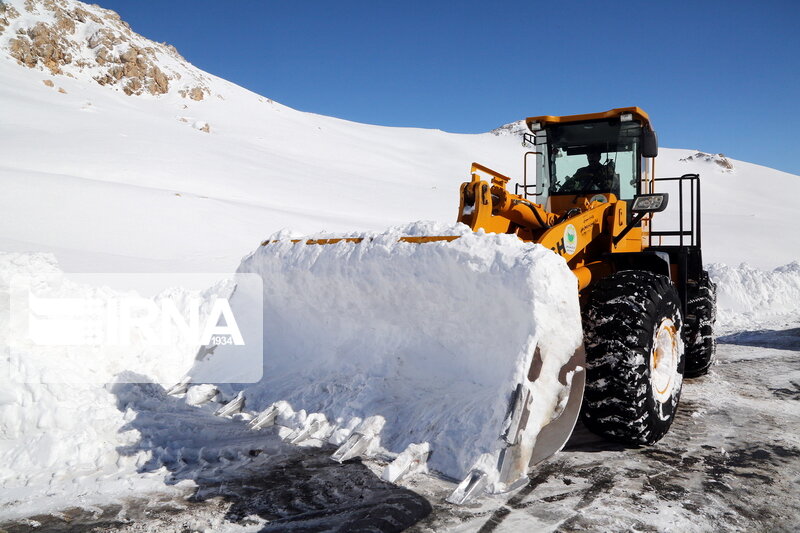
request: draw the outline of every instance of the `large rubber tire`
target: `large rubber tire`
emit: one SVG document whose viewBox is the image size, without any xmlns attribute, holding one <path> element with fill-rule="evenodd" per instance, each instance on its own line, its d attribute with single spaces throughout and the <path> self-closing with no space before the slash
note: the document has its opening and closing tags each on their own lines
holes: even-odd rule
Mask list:
<svg viewBox="0 0 800 533">
<path fill-rule="evenodd" d="M 587 372 L 587 381 L 581 418 L 588 429 L 608 439 L 634 445 L 653 444 L 665 435 L 674 419 L 680 395 L 684 363 L 684 350 L 680 332 L 682 323 L 680 299 L 675 288 L 668 277 L 643 271 L 622 271 L 599 281 L 591 291 L 583 311 Z"/>
<path fill-rule="evenodd" d="M 687 311 L 685 319 L 684 338 L 686 357 L 684 376 L 690 378 L 702 376 L 708 373 L 715 360 L 716 342 L 714 335 L 714 326 L 716 318 L 716 286 L 710 279 L 706 271 L 702 271 L 698 280 L 689 282 L 687 288 Z"/>
</svg>

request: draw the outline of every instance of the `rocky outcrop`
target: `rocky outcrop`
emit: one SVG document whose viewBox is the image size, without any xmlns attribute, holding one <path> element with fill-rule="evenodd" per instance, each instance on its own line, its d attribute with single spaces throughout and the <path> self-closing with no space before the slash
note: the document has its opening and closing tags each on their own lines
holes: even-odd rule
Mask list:
<svg viewBox="0 0 800 533">
<path fill-rule="evenodd" d="M 530 133 L 524 120 L 520 120 L 499 127 L 489 132 L 497 136 L 504 136 L 508 135 L 513 136 L 521 136 L 525 133 Z"/>
<path fill-rule="evenodd" d="M 0 35 L 9 26 L 12 20 L 19 17 L 19 12 L 11 5 L 0 2 Z"/>
<path fill-rule="evenodd" d="M 169 78 L 158 66 L 154 60 L 155 54 L 153 48 L 140 48 L 132 45 L 124 52 L 118 55 L 113 55 L 105 45 L 97 44 L 96 48 L 101 46 L 95 58 L 98 64 L 106 68 L 105 73 L 94 78 L 100 85 L 110 85 L 121 84 L 126 94 L 140 94 L 145 91 L 151 94 L 164 94 L 169 92 Z"/>
<path fill-rule="evenodd" d="M 712 162 L 719 166 L 724 172 L 730 172 L 734 170 L 734 164 L 723 154 L 711 154 L 698 151 L 696 153 L 680 159 L 680 161 L 686 162 L 693 161 L 699 161 Z"/>
<path fill-rule="evenodd" d="M 63 33 L 57 30 L 51 25 L 41 22 L 21 33 L 10 41 L 10 54 L 20 63 L 29 67 L 35 67 L 40 63 L 54 74 L 62 74 L 61 67 L 72 62 L 72 56 L 69 51 L 69 45 L 63 37 Z"/>
<path fill-rule="evenodd" d="M 187 90 L 183 90 L 179 91 L 182 97 L 186 98 L 187 97 L 191 98 L 192 100 L 199 101 L 203 100 L 206 94 L 210 92 L 207 88 L 199 86 Z"/>
<path fill-rule="evenodd" d="M 134 32 L 115 12 L 70 0 L 0 0 L 0 35 L 7 33 L 0 42 L 18 63 L 27 67 L 45 69 L 53 74 L 63 74 L 74 77 L 89 77 L 101 85 L 117 88 L 129 95 L 160 95 L 169 93 L 173 87 L 184 98 L 200 101 L 210 94 L 204 74 L 190 65 L 172 46 L 147 40 Z"/>
</svg>

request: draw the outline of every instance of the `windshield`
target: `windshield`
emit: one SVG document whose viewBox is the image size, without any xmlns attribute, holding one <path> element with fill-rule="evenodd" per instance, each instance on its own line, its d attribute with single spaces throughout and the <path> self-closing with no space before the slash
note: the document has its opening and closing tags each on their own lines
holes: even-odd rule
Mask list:
<svg viewBox="0 0 800 533">
<path fill-rule="evenodd" d="M 638 146 L 642 127 L 636 122 L 604 122 L 598 122 L 558 125 L 551 125 L 546 129 L 550 148 L 548 156 L 550 181 L 548 189 L 549 194 L 586 194 L 606 192 L 614 193 L 619 199 L 631 199 L 635 195 L 639 161 Z"/>
</svg>

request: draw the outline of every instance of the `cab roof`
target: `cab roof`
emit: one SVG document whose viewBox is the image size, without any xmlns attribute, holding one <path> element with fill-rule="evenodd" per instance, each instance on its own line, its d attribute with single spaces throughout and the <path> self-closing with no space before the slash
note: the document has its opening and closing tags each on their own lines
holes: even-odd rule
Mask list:
<svg viewBox="0 0 800 533">
<path fill-rule="evenodd" d="M 548 124 L 578 122 L 610 119 L 617 118 L 623 114 L 628 113 L 632 114 L 635 120 L 639 121 L 644 126 L 649 125 L 651 128 L 649 116 L 645 111 L 638 107 L 626 107 L 624 108 L 617 108 L 604 112 L 564 116 L 539 116 L 526 118 L 525 122 L 529 129 L 531 124 L 535 122 L 540 122 L 544 126 Z"/>
</svg>

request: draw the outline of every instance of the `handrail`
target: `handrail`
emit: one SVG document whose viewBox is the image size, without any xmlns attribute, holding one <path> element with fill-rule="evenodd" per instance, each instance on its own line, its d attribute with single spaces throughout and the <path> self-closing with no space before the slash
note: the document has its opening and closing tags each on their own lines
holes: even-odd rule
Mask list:
<svg viewBox="0 0 800 533">
<path fill-rule="evenodd" d="M 524 155 L 524 163 L 523 186 L 524 196 L 527 200 L 528 193 L 528 189 L 529 185 L 527 184 L 528 170 L 528 155 L 542 155 L 542 152 L 532 151 L 527 151 Z M 536 197 L 542 194 L 545 190 L 539 191 L 535 190 L 537 185 L 534 181 L 534 184 L 529 186 L 534 187 L 534 191 L 533 196 Z"/>
<path fill-rule="evenodd" d="M 700 178 L 698 174 L 685 174 L 678 177 L 671 177 L 653 178 L 654 182 L 678 181 L 678 201 L 679 205 L 678 230 L 658 231 L 651 229 L 648 237 L 649 245 L 653 246 L 653 237 L 679 237 L 679 247 L 682 248 L 687 246 L 700 248 L 701 244 L 701 215 L 700 192 Z M 689 216 L 688 227 L 684 228 L 684 197 L 683 186 L 685 181 L 689 181 Z M 686 245 L 683 237 L 689 237 Z"/>
</svg>

